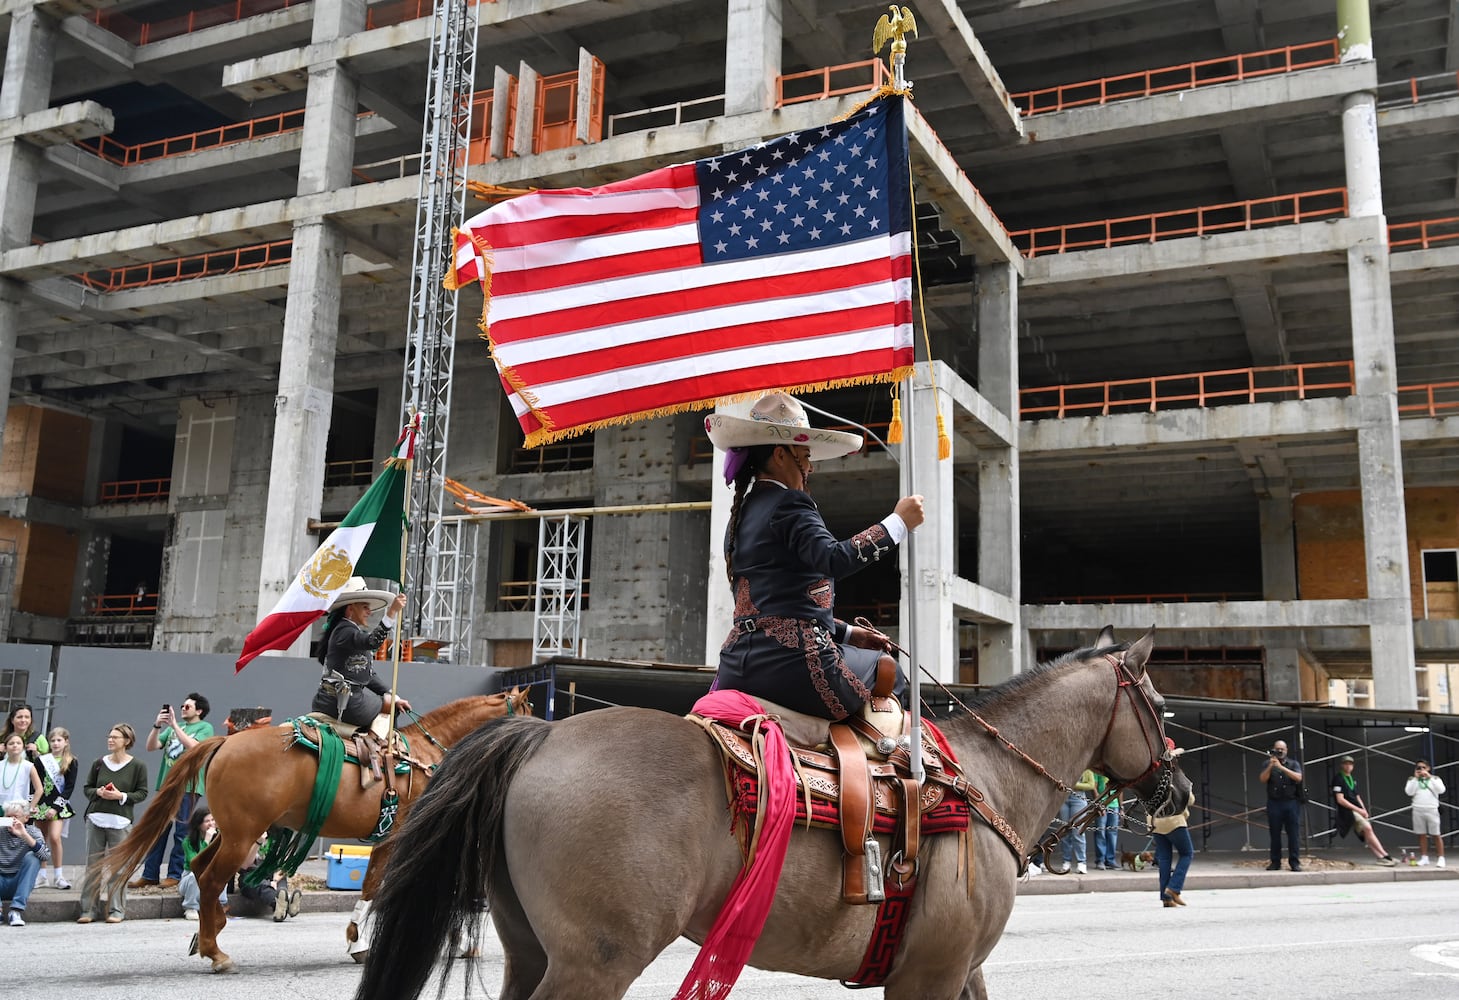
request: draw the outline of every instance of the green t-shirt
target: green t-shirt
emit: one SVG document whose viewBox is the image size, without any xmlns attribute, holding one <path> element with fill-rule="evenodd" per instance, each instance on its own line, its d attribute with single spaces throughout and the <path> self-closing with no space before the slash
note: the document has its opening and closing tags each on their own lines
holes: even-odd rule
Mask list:
<svg viewBox="0 0 1459 1000">
<path fill-rule="evenodd" d="M 160 731 L 158 739 L 162 749 L 163 758 L 159 768 L 156 788 L 160 789 L 172 762 L 179 757 L 187 748 L 177 736 L 171 726 Z M 193 723 L 185 723 L 180 727 L 186 734 L 199 741 L 210 738 L 215 734 L 212 725 L 204 720 Z M 187 791 L 200 795 L 204 794 L 204 782 L 201 774 Z"/>
</svg>

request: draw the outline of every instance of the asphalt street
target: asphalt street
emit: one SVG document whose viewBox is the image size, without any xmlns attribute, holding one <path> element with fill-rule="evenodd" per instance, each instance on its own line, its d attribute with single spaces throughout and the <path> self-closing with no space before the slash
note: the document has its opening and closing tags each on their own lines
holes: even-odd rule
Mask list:
<svg viewBox="0 0 1459 1000">
<path fill-rule="evenodd" d="M 1186 891 L 1187 908 L 1162 909 L 1152 891 L 1020 896 L 1005 935 L 985 967 L 992 1000 L 1039 1000 L 1061 996 L 1126 1000 L 1132 995 L 1172 995 L 1187 1000 L 1245 997 L 1320 1000 L 1355 994 L 1409 1000 L 1459 995 L 1459 885 L 1447 880 Z M 217 1000 L 269 997 L 348 1000 L 362 972 L 343 952 L 344 913 L 306 913 L 280 926 L 262 918 L 232 919 L 222 941 L 241 966 L 238 975 L 216 976 L 185 952 L 194 926 L 179 919 L 131 920 L 116 926 L 37 921 L 24 928 L 0 928 L 0 950 L 13 982 L 45 982 L 45 994 L 65 1000 L 128 1000 L 160 996 L 205 996 Z M 836 984 L 748 969 L 732 994 L 733 1000 L 819 1000 L 852 995 Z M 695 946 L 681 940 L 656 961 L 627 994 L 634 1000 L 667 1000 L 695 955 Z M 474 998 L 494 996 L 501 982 L 500 952 L 491 938 L 486 956 L 472 972 Z M 446 995 L 462 996 L 459 974 Z M 877 998 L 882 991 L 868 990 L 855 995 Z"/>
</svg>

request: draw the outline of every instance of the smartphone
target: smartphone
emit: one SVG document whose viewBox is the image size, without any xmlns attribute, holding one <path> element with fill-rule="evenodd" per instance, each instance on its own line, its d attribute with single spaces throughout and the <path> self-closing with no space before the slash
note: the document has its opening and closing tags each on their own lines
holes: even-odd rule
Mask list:
<svg viewBox="0 0 1459 1000">
<path fill-rule="evenodd" d="M 164 703 L 162 707 L 162 712 L 165 714 L 172 715 L 172 707 L 170 703 Z"/>
</svg>

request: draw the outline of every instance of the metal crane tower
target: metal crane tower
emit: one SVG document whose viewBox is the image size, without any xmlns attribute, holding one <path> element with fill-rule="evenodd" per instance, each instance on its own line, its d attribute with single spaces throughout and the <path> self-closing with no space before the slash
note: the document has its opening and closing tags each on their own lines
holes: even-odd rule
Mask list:
<svg viewBox="0 0 1459 1000">
<path fill-rule="evenodd" d="M 467 0 L 436 0 L 427 81 L 420 169 L 420 179 L 402 393 L 402 426 L 413 412 L 421 416 L 411 491 L 412 528 L 406 559 L 405 588 L 413 634 L 449 642 L 457 659 L 469 656 L 470 630 L 469 595 L 475 539 L 466 540 L 461 523 L 442 524 L 445 476 L 457 314 L 457 294 L 445 289 L 442 280 L 451 257 L 451 230 L 463 217 L 466 198 L 465 180 L 475 74 L 477 17 L 475 5 Z"/>
</svg>

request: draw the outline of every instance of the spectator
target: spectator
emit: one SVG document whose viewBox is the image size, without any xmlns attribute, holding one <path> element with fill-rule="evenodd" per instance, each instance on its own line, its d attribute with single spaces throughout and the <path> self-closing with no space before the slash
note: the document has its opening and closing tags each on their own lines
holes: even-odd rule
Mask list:
<svg viewBox="0 0 1459 1000">
<path fill-rule="evenodd" d="M 1173 815 L 1156 815 L 1151 818 L 1150 824 L 1159 874 L 1159 892 L 1164 907 L 1186 906 L 1181 894 L 1186 876 L 1192 860 L 1193 847 L 1188 828 L 1189 810 L 1189 805 L 1183 812 Z M 1177 858 L 1172 866 L 1173 856 Z"/>
<path fill-rule="evenodd" d="M 0 830 L 0 901 L 11 900 L 8 923 L 12 927 L 25 927 L 23 916 L 37 877 L 49 855 L 45 840 L 39 829 L 29 824 L 30 804 L 26 799 L 11 799 L 4 802 L 4 823 Z"/>
<path fill-rule="evenodd" d="M 200 889 L 196 876 L 192 870 L 193 859 L 209 845 L 217 835 L 217 824 L 209 808 L 200 804 L 193 809 L 189 818 L 188 831 L 183 841 L 185 869 L 178 887 L 182 899 L 184 918 L 191 921 L 197 921 L 200 904 Z M 226 885 L 219 897 L 220 905 L 227 906 L 228 895 Z"/>
<path fill-rule="evenodd" d="M 180 724 L 170 705 L 165 705 L 155 720 L 146 743 L 147 751 L 163 750 L 163 757 L 158 773 L 157 788 L 160 788 L 173 761 L 199 742 L 212 737 L 214 733 L 212 725 L 204 721 L 210 709 L 209 701 L 198 693 L 190 693 L 180 706 Z M 129 884 L 128 889 L 160 885 L 164 888 L 177 887 L 185 870 L 182 842 L 187 834 L 187 824 L 194 804 L 204 793 L 204 780 L 200 775 L 182 798 L 171 830 L 164 830 L 145 859 L 140 876 Z M 163 855 L 168 857 L 167 878 L 160 880 Z M 169 838 L 173 846 L 168 853 Z"/>
<path fill-rule="evenodd" d="M 1406 781 L 1405 792 L 1411 799 L 1413 829 L 1419 838 L 1420 857 L 1418 861 L 1419 867 L 1429 865 L 1428 848 L 1428 837 L 1433 836 L 1435 844 L 1436 867 L 1445 868 L 1444 844 L 1440 828 L 1439 806 L 1440 798 L 1447 789 L 1442 779 L 1430 773 L 1429 764 L 1423 759 L 1416 762 L 1413 776 Z"/>
<path fill-rule="evenodd" d="M 1335 810 L 1336 829 L 1339 835 L 1345 837 L 1350 830 L 1354 830 L 1376 857 L 1378 864 L 1387 867 L 1395 866 L 1396 862 L 1381 845 L 1357 787 L 1357 781 L 1354 774 L 1355 762 L 1353 756 L 1343 756 L 1340 761 L 1339 770 L 1331 782 L 1331 788 Z"/>
<path fill-rule="evenodd" d="M 0 763 L 0 803 L 20 799 L 28 802 L 33 813 L 41 797 L 42 783 L 38 770 L 26 755 L 24 738 L 20 732 L 12 732 L 4 739 L 4 759 Z"/>
<path fill-rule="evenodd" d="M 1090 770 L 1085 770 L 1061 807 L 1057 820 L 1067 828 L 1062 841 L 1063 872 L 1068 873 L 1072 861 L 1078 874 L 1087 874 L 1085 834 L 1067 825 L 1088 806 L 1089 796 L 1095 789 L 1094 773 Z"/>
<path fill-rule="evenodd" d="M 302 899 L 302 890 L 290 890 L 287 878 L 281 871 L 274 871 L 270 877 L 259 881 L 256 885 L 248 884 L 248 877 L 258 866 L 267 854 L 268 833 L 259 837 L 249 857 L 248 862 L 240 873 L 239 886 L 239 896 L 258 903 L 265 912 L 271 912 L 273 921 L 280 922 L 299 913 Z"/>
<path fill-rule="evenodd" d="M 4 731 L 0 735 L 0 740 L 6 739 L 13 733 L 18 733 L 22 736 L 26 754 L 31 757 L 48 752 L 48 745 L 45 736 L 33 728 L 34 715 L 31 706 L 23 704 L 11 709 Z"/>
<path fill-rule="evenodd" d="M 1302 785 L 1303 775 L 1301 762 L 1288 756 L 1285 740 L 1277 739 L 1268 754 L 1268 759 L 1258 777 L 1267 788 L 1267 809 L 1270 839 L 1270 859 L 1267 871 L 1280 870 L 1282 833 L 1286 834 L 1290 869 L 1295 872 L 1303 870 L 1300 863 L 1300 806 L 1304 796 Z"/>
<path fill-rule="evenodd" d="M 1103 807 L 1093 832 L 1096 860 L 1095 869 L 1118 870 L 1120 866 L 1118 840 L 1120 817 L 1120 801 L 1117 793 Z M 1096 800 L 1102 800 L 1109 786 L 1109 778 L 1096 772 L 1094 775 Z"/>
<path fill-rule="evenodd" d="M 52 868 L 49 882 L 43 872 L 37 885 L 53 885 L 56 889 L 69 890 L 72 884 L 65 877 L 63 863 L 63 841 L 69 832 L 69 820 L 75 814 L 69 798 L 74 794 L 79 764 L 71 752 L 69 732 L 57 726 L 49 735 L 50 753 L 42 756 L 42 795 L 37 814 L 38 825 L 46 836 Z"/>
<path fill-rule="evenodd" d="M 127 752 L 135 743 L 135 732 L 129 724 L 119 723 L 110 730 L 107 737 L 108 753 L 92 763 L 83 789 L 89 803 L 86 811 L 88 860 L 81 886 L 81 913 L 77 923 L 90 924 L 101 915 L 102 855 L 123 841 L 132 822 L 134 806 L 148 795 L 147 769 L 145 764 Z M 110 900 L 105 923 L 121 923 L 125 916 L 126 888 L 124 884 Z"/>
</svg>

